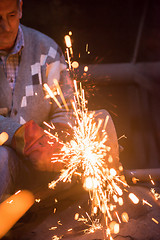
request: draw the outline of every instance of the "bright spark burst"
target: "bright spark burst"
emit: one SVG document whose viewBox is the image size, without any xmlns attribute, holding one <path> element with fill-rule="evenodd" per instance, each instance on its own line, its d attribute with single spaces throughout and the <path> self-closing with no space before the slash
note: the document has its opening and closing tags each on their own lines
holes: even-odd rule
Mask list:
<svg viewBox="0 0 160 240">
<path fill-rule="evenodd" d="M 93 233 L 97 230 L 101 230 L 103 227 L 99 221 L 99 219 L 94 219 L 96 220 L 92 221 L 92 223 L 89 228 L 84 230 L 84 233 L 88 234 Z"/>
<path fill-rule="evenodd" d="M 83 222 L 84 224 L 85 226 L 86 224 L 86 229 L 83 230 L 84 233 L 89 234 L 89 233 L 93 233 L 97 230 L 99 230 L 103 229 L 103 228 L 102 224 L 101 224 L 99 219 L 97 218 L 93 220 L 88 213 L 89 212 L 85 212 L 86 217 L 82 215 L 81 218 L 77 212 L 75 215 L 75 220 L 77 220 L 79 222 Z"/>
<path fill-rule="evenodd" d="M 122 180 L 118 174 L 117 170 L 112 168 L 110 170 L 107 165 L 107 161 L 111 162 L 115 161 L 109 153 L 111 149 L 107 144 L 107 138 L 108 140 L 107 132 L 105 131 L 109 118 L 99 120 L 97 124 L 94 120 L 94 112 L 88 111 L 84 90 L 80 82 L 79 89 L 76 80 L 74 80 L 74 100 L 71 102 L 76 122 L 75 126 L 71 126 L 74 133 L 73 138 L 71 141 L 64 143 L 58 159 L 53 156 L 52 161 L 53 163 L 59 161 L 64 163 L 66 167 L 62 170 L 58 179 L 53 181 L 49 184 L 49 188 L 55 188 L 58 182 L 71 182 L 73 177 L 80 176 L 84 189 L 88 191 L 90 198 L 92 211 L 90 216 L 94 216 L 100 212 L 104 215 L 106 230 L 106 235 L 111 238 L 111 232 L 108 225 L 113 221 L 112 213 L 114 213 L 116 207 L 111 208 L 117 204 L 122 205 L 123 200 L 118 199 L 122 199 L 123 191 L 120 185 L 124 187 L 128 186 L 125 181 Z M 67 111 L 69 110 L 67 106 L 62 92 L 56 80 L 54 80 L 55 89 L 53 93 L 45 83 L 44 87 L 49 95 L 57 104 L 61 108 L 57 99 L 56 98 L 56 92 L 58 92 L 62 100 Z M 66 34 L 65 39 L 67 60 L 70 71 L 74 65 L 70 60 L 73 56 L 72 43 L 70 36 Z M 93 232 L 101 227 L 100 223 L 95 220 L 91 220 L 92 224 L 88 232 Z M 119 225 L 117 222 L 114 227 L 114 232 L 119 231 Z M 116 211 L 116 216 L 119 223 L 121 221 L 117 212 Z M 84 71 L 88 72 L 88 67 L 85 65 Z M 46 132 L 51 137 L 51 133 L 46 131 Z M 54 129 L 52 125 L 50 129 Z M 88 50 L 88 44 L 87 46 L 87 52 Z M 115 204 L 111 204 L 112 201 Z"/>
<path fill-rule="evenodd" d="M 66 167 L 62 171 L 58 179 L 53 181 L 49 184 L 49 188 L 55 188 L 58 182 L 71 182 L 73 178 L 78 175 L 81 179 L 83 184 L 84 189 L 88 191 L 92 205 L 92 210 L 91 215 L 95 215 L 95 208 L 99 209 L 99 210 L 104 216 L 107 228 L 109 228 L 109 223 L 113 220 L 112 211 L 110 211 L 110 204 L 113 200 L 117 205 L 118 200 L 123 194 L 122 188 L 128 186 L 125 181 L 120 180 L 122 179 L 118 175 L 117 170 L 112 168 L 108 168 L 107 162 L 110 157 L 110 147 L 107 146 L 107 141 L 108 137 L 105 129 L 108 121 L 108 117 L 104 120 L 100 119 L 97 124 L 94 120 L 94 112 L 88 111 L 87 104 L 84 91 L 81 84 L 79 89 L 75 80 L 74 81 L 74 86 L 75 92 L 74 101 L 71 102 L 75 117 L 76 121 L 76 125 L 72 127 L 74 133 L 73 138 L 71 141 L 64 143 L 64 144 L 59 155 L 58 161 L 53 154 L 52 162 L 56 162 L 59 161 L 64 163 Z M 117 213 L 118 223 L 120 220 Z M 97 225 L 92 227 L 94 230 L 97 226 Z M 52 134 L 48 132 L 49 137 Z M 49 89 L 45 85 L 46 90 Z M 51 97 L 56 95 L 52 94 Z M 47 93 L 50 94 L 50 91 Z M 98 133 L 101 131 L 101 134 Z"/>
<path fill-rule="evenodd" d="M 123 176 L 119 176 L 119 170 L 107 167 L 107 162 L 114 163 L 114 160 L 110 154 L 110 148 L 107 144 L 108 137 L 107 135 L 106 128 L 109 118 L 104 119 L 100 119 L 97 124 L 94 120 L 94 112 L 90 112 L 87 107 L 87 102 L 85 98 L 85 93 L 80 82 L 79 88 L 75 79 L 74 82 L 74 98 L 71 103 L 76 121 L 75 126 L 71 126 L 74 134 L 72 139 L 68 142 L 64 143 L 58 158 L 53 155 L 52 162 L 63 162 L 66 168 L 62 170 L 57 180 L 52 181 L 49 185 L 49 188 L 55 188 L 58 182 L 71 182 L 73 178 L 79 176 L 82 182 L 84 189 L 89 192 L 89 194 L 91 205 L 91 216 L 87 213 L 87 218 L 79 217 L 78 212 L 75 216 L 75 220 L 79 221 L 83 221 L 84 224 L 92 223 L 84 233 L 90 233 L 94 232 L 98 229 L 101 229 L 105 227 L 105 233 L 106 237 L 112 240 L 112 233 L 116 234 L 119 232 L 119 228 L 121 221 L 128 222 L 129 218 L 127 213 L 124 212 L 120 217 L 115 207 L 119 204 L 121 207 L 123 204 L 123 191 L 129 192 L 125 187 L 129 187 Z M 54 79 L 54 83 L 55 87 L 53 92 L 45 83 L 44 87 L 48 94 L 57 104 L 61 109 L 62 107 L 56 98 L 57 92 L 61 98 L 66 110 L 69 111 L 62 92 L 58 84 L 58 81 Z M 67 62 L 69 67 L 69 71 L 78 67 L 79 65 L 77 61 L 71 62 L 73 55 L 72 42 L 69 34 L 65 36 Z M 129 193 L 129 197 L 133 202 L 134 204 L 138 204 L 139 200 L 133 193 Z M 103 227 L 100 221 L 97 217 L 99 213 L 104 220 Z M 44 124 L 54 130 L 54 125 L 50 126 L 46 123 Z M 88 66 L 85 66 L 84 70 L 85 74 L 88 70 Z M 45 131 L 48 135 L 52 138 L 51 132 Z M 62 239 L 55 235 L 52 239 Z M 86 46 L 86 50 L 89 55 L 88 44 Z"/>
</svg>

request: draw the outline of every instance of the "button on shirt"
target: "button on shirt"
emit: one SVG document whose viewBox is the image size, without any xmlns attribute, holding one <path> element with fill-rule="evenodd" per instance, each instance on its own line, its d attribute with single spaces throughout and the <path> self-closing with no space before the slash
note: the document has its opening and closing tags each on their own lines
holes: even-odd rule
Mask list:
<svg viewBox="0 0 160 240">
<path fill-rule="evenodd" d="M 17 74 L 18 76 L 19 62 L 20 64 L 21 51 L 24 46 L 24 39 L 23 32 L 20 26 L 19 27 L 18 32 L 15 44 L 13 48 L 10 53 L 6 53 L 5 51 L 0 51 L 0 55 L 1 61 L 3 64 L 3 68 L 7 79 L 9 83 L 12 90 L 13 91 L 15 86 L 16 80 Z"/>
</svg>

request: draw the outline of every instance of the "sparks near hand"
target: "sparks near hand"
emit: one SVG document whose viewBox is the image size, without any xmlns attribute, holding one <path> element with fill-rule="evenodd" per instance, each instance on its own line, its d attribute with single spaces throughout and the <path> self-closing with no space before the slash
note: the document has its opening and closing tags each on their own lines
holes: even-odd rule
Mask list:
<svg viewBox="0 0 160 240">
<path fill-rule="evenodd" d="M 52 181 L 49 185 L 49 188 L 55 188 L 58 182 L 71 182 L 74 176 L 79 176 L 82 182 L 84 189 L 88 191 L 89 193 L 91 204 L 91 216 L 97 215 L 100 211 L 103 215 L 105 220 L 106 234 L 111 239 L 110 223 L 116 223 L 112 232 L 117 233 L 117 229 L 115 226 L 120 225 L 114 221 L 112 215 L 115 209 L 115 205 L 122 199 L 123 192 L 122 188 L 127 186 L 126 182 L 122 180 L 115 168 L 108 168 L 107 161 L 115 161 L 110 154 L 110 148 L 107 144 L 108 135 L 107 137 L 106 127 L 109 119 L 109 115 L 104 119 L 100 119 L 95 123 L 94 116 L 94 112 L 90 112 L 87 107 L 87 101 L 85 98 L 85 93 L 81 83 L 77 86 L 76 80 L 74 80 L 74 98 L 71 103 L 73 109 L 73 113 L 75 117 L 75 125 L 71 127 L 73 131 L 73 137 L 71 141 L 64 143 L 64 144 L 58 156 L 58 158 L 53 156 L 51 160 L 53 163 L 58 162 L 64 163 L 65 167 L 61 172 L 57 180 Z M 70 71 L 72 67 L 70 54 L 72 55 L 73 53 L 71 41 L 69 35 L 65 36 L 66 44 L 66 51 L 69 69 Z M 67 111 L 69 110 L 57 80 L 54 80 L 55 90 L 60 96 Z M 47 93 L 56 103 L 61 108 L 62 108 L 56 97 L 55 92 L 52 92 L 48 85 L 44 83 L 44 87 Z M 52 138 L 52 134 L 46 130 L 45 132 Z M 53 130 L 53 125 L 49 127 Z M 119 219 L 118 212 L 117 214 L 117 219 Z"/>
<path fill-rule="evenodd" d="M 123 175 L 119 175 L 120 169 L 115 169 L 108 166 L 108 162 L 115 162 L 110 153 L 111 149 L 107 144 L 108 136 L 106 130 L 106 128 L 109 118 L 104 119 L 100 119 L 95 123 L 94 116 L 94 112 L 90 112 L 87 107 L 87 102 L 85 98 L 85 93 L 81 83 L 78 86 L 76 80 L 74 80 L 74 98 L 71 103 L 73 109 L 73 113 L 75 117 L 75 125 L 71 127 L 73 131 L 73 139 L 63 144 L 63 146 L 58 156 L 58 158 L 53 156 L 51 160 L 53 163 L 58 162 L 64 163 L 65 167 L 61 172 L 57 180 L 52 181 L 49 185 L 49 187 L 54 189 L 59 182 L 72 182 L 73 177 L 77 176 L 81 179 L 84 189 L 89 192 L 89 194 L 91 205 L 91 217 L 88 215 L 90 219 L 95 215 L 95 220 L 97 220 L 96 216 L 100 213 L 103 216 L 104 222 L 103 226 L 97 221 L 91 221 L 93 223 L 88 233 L 93 231 L 102 226 L 105 228 L 105 235 L 108 239 L 112 240 L 112 233 L 118 234 L 119 230 L 119 226 L 121 222 L 128 222 L 129 218 L 127 213 L 123 212 L 120 217 L 117 209 L 117 205 L 122 206 L 123 204 L 123 193 L 124 191 L 128 192 L 129 187 L 125 180 Z M 67 61 L 70 71 L 75 68 L 72 64 L 70 54 L 73 55 L 72 44 L 69 36 L 65 36 L 66 44 Z M 54 80 L 55 89 L 60 96 L 67 111 L 69 110 L 61 90 L 58 84 L 57 80 Z M 56 97 L 56 94 L 52 92 L 46 83 L 44 86 L 47 93 L 57 104 L 61 108 L 62 108 Z M 139 200 L 136 195 L 131 193 L 127 195 L 134 204 L 138 204 Z M 47 131 L 46 132 L 52 139 L 52 134 Z M 53 129 L 53 126 L 46 125 Z"/>
<path fill-rule="evenodd" d="M 111 202 L 118 202 L 119 198 L 123 195 L 123 190 L 119 186 L 127 186 L 126 182 L 122 181 L 120 176 L 117 175 L 116 169 L 108 168 L 107 163 L 108 159 L 111 158 L 110 151 L 110 147 L 107 146 L 107 134 L 105 130 L 108 121 L 108 117 L 104 120 L 100 119 L 97 124 L 94 120 L 94 112 L 89 112 L 87 107 L 87 103 L 85 98 L 85 94 L 81 84 L 79 89 L 75 80 L 74 81 L 74 86 L 75 92 L 74 97 L 74 101 L 72 101 L 72 105 L 76 121 L 76 126 L 71 126 L 73 130 L 73 138 L 70 142 L 66 142 L 62 148 L 58 159 L 53 156 L 52 161 L 55 162 L 63 162 L 65 166 L 58 179 L 54 181 L 49 184 L 49 188 L 55 188 L 56 184 L 61 181 L 64 182 L 71 182 L 73 177 L 78 175 L 81 179 L 84 188 L 89 192 L 90 198 L 92 205 L 92 215 L 97 214 L 98 210 L 105 215 L 105 224 L 108 228 L 107 235 L 110 235 L 109 227 L 109 223 L 113 220 L 112 213 L 111 209 L 114 208 Z M 45 87 L 46 91 L 49 87 Z"/>
</svg>

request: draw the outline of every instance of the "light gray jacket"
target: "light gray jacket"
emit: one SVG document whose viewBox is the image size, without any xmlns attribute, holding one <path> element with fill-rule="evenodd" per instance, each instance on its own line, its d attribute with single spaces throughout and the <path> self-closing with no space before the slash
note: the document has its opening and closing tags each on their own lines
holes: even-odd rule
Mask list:
<svg viewBox="0 0 160 240">
<path fill-rule="evenodd" d="M 16 130 L 23 124 L 31 119 L 40 125 L 42 125 L 43 121 L 52 121 L 53 123 L 62 122 L 67 124 L 69 115 L 64 106 L 60 97 L 58 95 L 57 97 L 62 106 L 62 109 L 58 107 L 56 103 L 49 98 L 45 97 L 45 92 L 42 84 L 47 83 L 50 87 L 54 88 L 54 79 L 58 80 L 65 98 L 69 107 L 70 103 L 70 100 L 73 94 L 71 81 L 67 74 L 65 59 L 58 45 L 49 37 L 37 31 L 21 25 L 24 35 L 24 47 L 22 52 L 18 75 L 16 81 L 15 88 L 12 97 L 12 91 L 6 78 L 4 73 L 3 66 L 0 64 L 0 108 L 8 108 L 10 114 L 6 117 L 0 115 L 0 133 L 4 131 L 9 134 L 9 139 L 6 144 L 9 145 Z"/>
</svg>

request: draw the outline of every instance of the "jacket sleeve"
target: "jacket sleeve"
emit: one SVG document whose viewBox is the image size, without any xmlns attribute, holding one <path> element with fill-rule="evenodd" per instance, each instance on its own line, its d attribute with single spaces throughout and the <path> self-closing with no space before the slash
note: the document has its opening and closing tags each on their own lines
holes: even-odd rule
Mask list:
<svg viewBox="0 0 160 240">
<path fill-rule="evenodd" d="M 72 83 L 68 73 L 66 63 L 63 55 L 59 47 L 56 48 L 50 48 L 54 50 L 51 50 L 56 52 L 55 55 L 53 51 L 53 53 L 54 57 L 52 57 L 48 56 L 46 60 L 44 69 L 42 69 L 42 71 L 44 82 L 42 83 L 47 83 L 54 93 L 61 106 L 60 108 L 57 104 L 56 104 L 54 100 L 51 99 L 52 104 L 50 106 L 50 110 L 48 113 L 48 118 L 49 122 L 53 122 L 54 125 L 59 124 L 66 126 L 69 123 L 73 124 L 72 116 L 71 99 L 73 99 L 73 92 Z M 4 144 L 10 146 L 13 136 L 16 131 L 21 125 L 20 123 L 9 117 L 5 117 L 1 115 L 0 116 L 0 133 L 3 132 L 7 132 L 9 136 L 9 137 L 8 141 Z M 64 102 L 60 96 L 58 91 L 55 85 L 55 80 L 57 80 L 63 94 L 67 106 L 67 110 L 64 103 Z M 43 128 L 44 126 L 43 121 L 46 119 L 40 119 L 39 123 Z"/>
<path fill-rule="evenodd" d="M 74 95 L 72 81 L 67 70 L 67 67 L 64 56 L 59 48 L 57 52 L 58 56 L 58 57 L 56 61 L 46 65 L 46 71 L 47 83 L 52 90 L 56 98 L 60 104 L 60 106 L 58 106 L 56 102 L 52 99 L 51 109 L 50 116 L 50 121 L 55 125 L 63 125 L 67 126 L 70 123 L 72 126 L 74 123 L 74 118 L 72 113 L 73 113 L 71 105 L 71 99 L 72 101 Z M 58 82 L 58 86 L 60 87 L 60 91 L 58 88 L 56 82 Z"/>
</svg>

